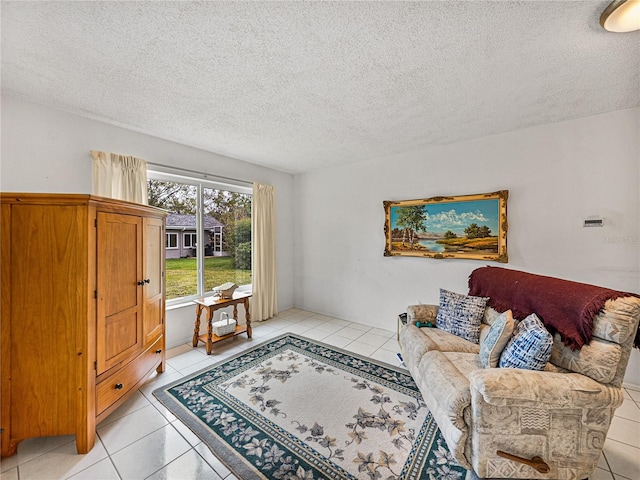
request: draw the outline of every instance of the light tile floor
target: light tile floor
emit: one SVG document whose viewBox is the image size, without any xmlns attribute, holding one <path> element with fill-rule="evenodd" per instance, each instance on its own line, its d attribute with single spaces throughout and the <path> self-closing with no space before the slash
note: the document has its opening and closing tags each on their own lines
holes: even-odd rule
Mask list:
<svg viewBox="0 0 640 480">
<path fill-rule="evenodd" d="M 89 454 L 76 455 L 74 435 L 29 439 L 20 443 L 17 454 L 0 462 L 2 480 L 60 479 L 89 480 L 144 479 L 217 480 L 236 479 L 196 436 L 159 403 L 151 393 L 155 389 L 285 332 L 293 332 L 394 365 L 399 364 L 395 355 L 399 350 L 394 325 L 390 325 L 390 331 L 296 309 L 290 309 L 265 322 L 254 324 L 253 339 L 240 336 L 214 345 L 214 355 L 207 356 L 203 345 L 195 349 L 188 344 L 169 350 L 166 371 L 161 375 L 154 375 L 119 409 L 98 425 L 96 445 Z M 640 391 L 626 388 L 624 404 L 617 409 L 598 467 L 591 480 L 640 480 Z"/>
</svg>

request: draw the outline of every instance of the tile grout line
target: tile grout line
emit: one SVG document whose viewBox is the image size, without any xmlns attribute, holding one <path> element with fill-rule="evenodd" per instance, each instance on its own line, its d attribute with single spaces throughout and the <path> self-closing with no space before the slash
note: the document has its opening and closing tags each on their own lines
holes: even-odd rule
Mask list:
<svg viewBox="0 0 640 480">
<path fill-rule="evenodd" d="M 621 441 L 607 436 L 606 439 L 607 440 L 616 442 L 626 446 L 634 448 L 640 450 L 640 446 L 638 446 Z"/>
<path fill-rule="evenodd" d="M 185 452 L 169 462 L 150 474 L 144 477 L 145 480 L 149 479 L 151 477 L 162 470 L 166 468 L 173 463 L 185 455 L 191 450 L 196 450 L 191 445 L 191 449 Z"/>
<path fill-rule="evenodd" d="M 203 462 L 211 468 L 218 477 L 218 478 L 222 480 L 232 474 L 231 473 L 231 472 L 222 461 L 219 460 L 222 465 L 223 465 L 225 469 L 229 470 L 230 474 L 223 477 L 217 470 L 216 470 L 214 466 L 210 464 L 198 450 L 194 447 L 193 448 L 193 449 L 197 455 L 201 458 Z M 209 448 L 207 444 L 202 441 L 201 441 L 199 445 L 202 444 L 205 448 Z M 215 456 L 212 451 L 211 454 Z"/>
<path fill-rule="evenodd" d="M 163 416 L 162 413 L 157 410 L 153 404 L 150 404 L 154 410 L 168 423 L 161 426 L 141 437 L 117 450 L 113 453 L 109 453 L 104 442 L 102 442 L 105 449 L 109 457 L 118 453 L 134 444 L 160 430 L 168 425 L 170 425 L 177 431 L 172 425 L 170 421 Z M 132 412 L 132 413 L 127 415 L 127 416 L 132 414 L 136 412 Z M 99 434 L 97 431 L 96 433 L 98 436 Z"/>
<path fill-rule="evenodd" d="M 611 465 L 610 465 L 603 448 L 602 452 L 601 450 L 601 455 L 602 455 L 604 459 L 608 469 L 607 471 L 613 476 L 613 472 L 611 469 Z M 606 438 L 605 441 L 606 443 Z"/>
<path fill-rule="evenodd" d="M 102 447 L 107 455 L 106 459 L 107 458 L 113 467 L 119 479 L 123 478 L 122 477 L 116 467 L 114 463 L 101 438 L 98 434 L 96 429 L 96 441 L 99 441 L 102 446 Z M 102 461 L 103 460 L 98 460 L 100 461 L 96 462 L 82 471 L 84 471 L 88 469 L 89 468 L 93 467 Z M 74 476 L 80 473 L 81 472 L 77 472 Z"/>
</svg>

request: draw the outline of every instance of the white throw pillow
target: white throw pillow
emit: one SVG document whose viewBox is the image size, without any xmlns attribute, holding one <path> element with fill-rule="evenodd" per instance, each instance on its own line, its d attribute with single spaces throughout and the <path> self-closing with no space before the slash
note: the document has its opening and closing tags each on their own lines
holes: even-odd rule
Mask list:
<svg viewBox="0 0 640 480">
<path fill-rule="evenodd" d="M 491 326 L 487 334 L 480 343 L 480 360 L 484 368 L 496 368 L 498 366 L 502 352 L 508 343 L 515 328 L 515 324 L 511 310 L 507 310 L 498 317 Z"/>
</svg>

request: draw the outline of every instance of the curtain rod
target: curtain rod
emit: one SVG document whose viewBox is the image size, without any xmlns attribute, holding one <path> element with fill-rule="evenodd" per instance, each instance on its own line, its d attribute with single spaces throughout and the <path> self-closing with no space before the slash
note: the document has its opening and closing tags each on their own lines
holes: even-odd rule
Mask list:
<svg viewBox="0 0 640 480">
<path fill-rule="evenodd" d="M 252 187 L 253 183 L 248 181 L 219 175 L 210 174 L 194 170 L 171 166 L 156 163 L 147 161 L 148 165 L 174 170 L 196 174 L 203 177 L 207 179 L 213 179 L 226 180 L 247 185 Z"/>
</svg>

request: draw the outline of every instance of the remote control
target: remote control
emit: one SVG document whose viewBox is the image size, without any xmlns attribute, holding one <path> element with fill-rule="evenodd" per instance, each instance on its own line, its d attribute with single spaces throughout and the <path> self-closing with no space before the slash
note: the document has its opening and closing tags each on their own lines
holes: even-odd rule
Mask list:
<svg viewBox="0 0 640 480">
<path fill-rule="evenodd" d="M 396 356 L 399 362 L 401 367 L 406 368 L 407 368 L 403 360 L 401 353 L 396 353 Z"/>
</svg>

